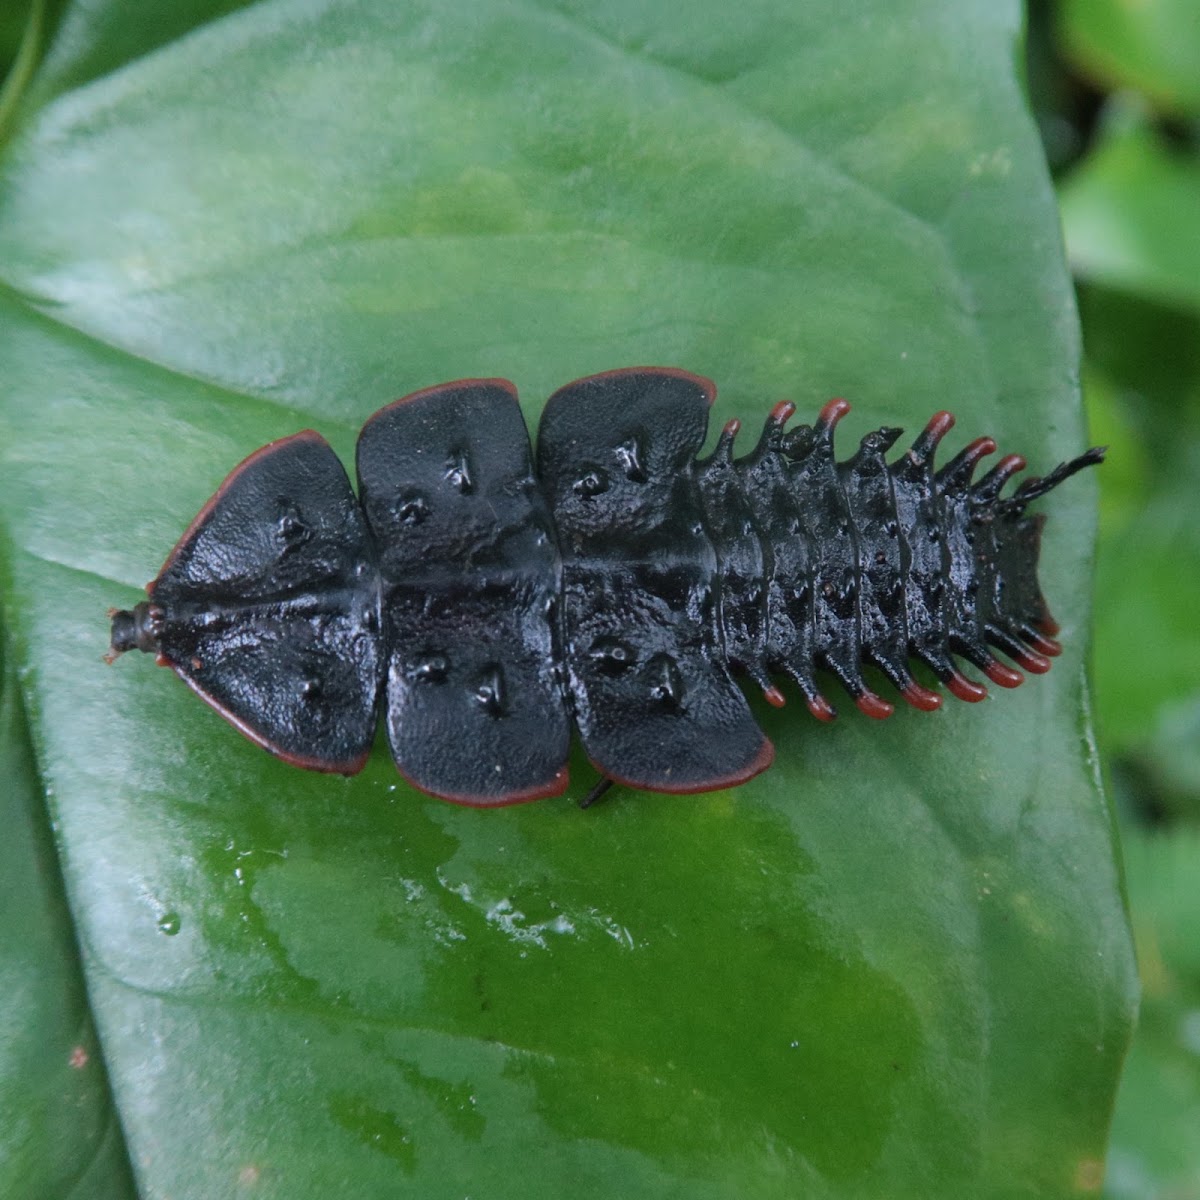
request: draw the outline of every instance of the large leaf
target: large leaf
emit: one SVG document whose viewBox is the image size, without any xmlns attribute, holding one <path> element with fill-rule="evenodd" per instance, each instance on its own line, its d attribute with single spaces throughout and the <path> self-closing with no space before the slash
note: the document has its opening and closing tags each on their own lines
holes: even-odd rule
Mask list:
<svg viewBox="0 0 1200 1200">
<path fill-rule="evenodd" d="M 721 383 L 716 417 L 756 421 L 781 393 L 810 409 L 835 391 L 862 403 L 851 432 L 955 408 L 966 436 L 991 431 L 1042 469 L 1080 447 L 1076 326 L 1048 182 L 1014 76 L 1019 17 L 1014 3 L 656 5 L 277 0 L 238 11 L 117 69 L 110 21 L 75 57 L 110 71 L 39 106 L 37 83 L 0 168 L 2 519 L 11 545 L 8 596 L 96 1019 L 139 1183 L 147 1195 L 396 1196 L 1067 1196 L 1094 1191 L 1135 992 L 1129 938 L 1085 710 L 1084 650 L 1095 484 L 1080 479 L 1053 499 L 1044 578 L 1070 647 L 1051 676 L 983 705 L 817 728 L 798 710 L 762 715 L 781 752 L 773 772 L 736 791 L 689 798 L 625 794 L 583 815 L 571 804 L 591 780 L 577 759 L 572 797 L 480 814 L 423 798 L 401 784 L 381 750 L 355 781 L 309 776 L 263 756 L 146 661 L 102 665 L 106 606 L 129 601 L 230 464 L 263 441 L 313 423 L 346 455 L 362 418 L 396 393 L 456 376 L 510 375 L 534 417 L 552 386 L 605 366 L 677 362 Z"/>
<path fill-rule="evenodd" d="M 133 1185 L 91 1019 L 45 810 L 39 790 L 11 657 L 0 677 L 0 826 L 5 831 L 0 847 L 0 994 L 3 998 L 3 1028 L 0 1039 L 0 1190 L 7 1200 L 47 1200 L 72 1194 L 104 1200 L 133 1196 Z M 5 666 L 0 635 L 0 668 Z"/>
</svg>

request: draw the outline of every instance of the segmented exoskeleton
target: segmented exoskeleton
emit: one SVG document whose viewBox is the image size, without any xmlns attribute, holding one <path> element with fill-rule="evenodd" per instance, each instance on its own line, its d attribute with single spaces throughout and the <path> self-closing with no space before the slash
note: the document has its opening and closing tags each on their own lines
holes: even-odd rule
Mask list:
<svg viewBox="0 0 1200 1200">
<path fill-rule="evenodd" d="M 1005 688 L 1023 679 L 993 651 L 1038 674 L 1060 650 L 1036 574 L 1043 517 L 1026 513 L 1028 504 L 1104 454 L 1096 448 L 1003 495 L 1025 460 L 1008 454 L 976 483 L 973 472 L 996 443 L 979 437 L 939 469 L 933 457 L 954 418 L 937 412 L 907 451 L 888 461 L 901 430 L 877 429 L 842 463 L 834 455 L 834 430 L 850 406 L 830 400 L 812 425 L 789 426 L 793 404 L 776 404 L 754 449 L 736 458 L 737 420 L 726 424 L 710 457 L 698 461 L 715 389 L 709 381 L 674 368 L 631 368 L 578 380 L 552 395 L 540 420 L 535 467 L 514 387 L 505 380 L 464 380 L 414 393 L 380 410 L 364 426 L 357 447 L 358 497 L 325 439 L 310 430 L 269 444 L 236 468 L 193 522 L 136 608 L 113 612 L 110 658 L 135 647 L 153 653 L 249 737 L 294 765 L 352 774 L 366 763 L 381 705 L 396 766 L 418 788 L 456 802 L 487 807 L 535 799 L 564 791 L 572 722 L 603 777 L 648 790 L 691 793 L 740 784 L 770 765 L 774 754 L 734 676 L 745 675 L 777 706 L 786 699 L 775 679 L 794 682 L 814 717 L 835 718 L 817 672 L 829 672 L 871 718 L 890 716 L 893 706 L 867 686 L 863 664 L 876 666 L 915 708 L 933 710 L 942 698 L 914 678 L 909 664 L 917 659 L 960 700 L 979 701 L 987 692 L 955 665 L 960 656 Z"/>
</svg>

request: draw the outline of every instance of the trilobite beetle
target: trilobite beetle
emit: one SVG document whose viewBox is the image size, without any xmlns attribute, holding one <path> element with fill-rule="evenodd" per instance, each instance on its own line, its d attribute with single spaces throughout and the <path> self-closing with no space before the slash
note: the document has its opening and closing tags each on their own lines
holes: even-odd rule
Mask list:
<svg viewBox="0 0 1200 1200">
<path fill-rule="evenodd" d="M 786 699 L 776 680 L 790 681 L 819 721 L 836 717 L 818 672 L 833 677 L 868 717 L 886 718 L 894 706 L 867 686 L 864 664 L 878 668 L 910 705 L 932 711 L 942 697 L 915 680 L 909 662 L 920 661 L 959 699 L 976 702 L 987 693 L 957 665 L 962 658 L 1004 688 L 1023 679 L 995 650 L 1028 672 L 1043 673 L 1061 648 L 1036 576 L 1043 517 L 1026 512 L 1029 504 L 1104 455 L 1096 448 L 1003 494 L 1025 460 L 1008 454 L 976 482 L 976 465 L 997 446 L 979 437 L 938 469 L 933 456 L 954 418 L 937 412 L 906 451 L 889 461 L 899 428 L 871 431 L 845 462 L 834 458 L 834 430 L 850 406 L 833 399 L 810 425 L 789 426 L 793 404 L 776 403 L 754 448 L 735 457 L 736 420 L 727 422 L 711 455 L 699 460 L 715 390 L 711 381 L 674 368 L 630 368 L 583 378 L 555 392 L 542 414 L 534 457 L 512 383 L 474 378 L 428 388 L 388 404 L 365 423 L 357 443 L 358 496 L 328 442 L 310 429 L 262 447 L 235 468 L 189 526 L 139 605 L 112 613 L 110 659 L 133 648 L 151 652 L 249 738 L 296 767 L 351 774 L 365 765 L 381 709 L 393 757 L 402 775 L 425 792 L 461 804 L 498 807 L 563 792 L 572 722 L 603 778 L 651 791 L 688 793 L 739 785 L 769 766 L 774 754 L 734 676 L 747 677 L 776 706 Z"/>
</svg>

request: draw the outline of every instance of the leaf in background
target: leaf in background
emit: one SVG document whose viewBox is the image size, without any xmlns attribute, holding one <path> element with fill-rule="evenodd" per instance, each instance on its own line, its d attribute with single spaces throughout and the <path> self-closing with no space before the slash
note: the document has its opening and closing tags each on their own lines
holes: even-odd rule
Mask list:
<svg viewBox="0 0 1200 1200">
<path fill-rule="evenodd" d="M 0 788 L 0 991 L 4 1003 L 0 1034 L 0 1193 L 8 1200 L 45 1200 L 72 1195 L 103 1200 L 134 1197 L 134 1189 L 92 1024 L 55 853 L 32 757 L 13 669 L 3 670 L 3 636 L 0 628 Z"/>
<path fill-rule="evenodd" d="M 1111 445 L 1102 485 L 1101 539 L 1097 551 L 1095 669 L 1097 718 L 1123 812 L 1128 883 L 1143 983 L 1141 1019 L 1118 1098 L 1105 1192 L 1112 1200 L 1151 1200 L 1200 1196 L 1200 1163 L 1195 1132 L 1200 1123 L 1200 1000 L 1196 933 L 1200 800 L 1200 644 L 1193 609 L 1200 582 L 1200 544 L 1195 521 L 1196 481 L 1200 458 L 1200 287 L 1194 274 L 1200 263 L 1200 175 L 1195 144 L 1178 118 L 1200 108 L 1200 28 L 1194 3 L 1173 1 L 1069 0 L 1060 8 L 1060 28 L 1081 70 L 1110 85 L 1140 89 L 1142 96 L 1109 98 L 1094 151 L 1063 184 L 1063 213 L 1072 261 L 1087 282 L 1079 289 L 1087 363 L 1084 379 L 1092 436 Z M 1148 106 L 1177 119 L 1152 126 Z"/>
<path fill-rule="evenodd" d="M 1112 444 L 1096 582 L 1096 686 L 1101 728 L 1111 752 L 1122 754 L 1153 796 L 1152 807 L 1200 816 L 1200 794 L 1179 790 L 1189 771 L 1187 738 L 1179 736 L 1180 721 L 1200 700 L 1200 642 L 1192 599 L 1200 589 L 1200 539 L 1195 518 L 1196 480 L 1200 472 L 1200 160 L 1172 149 L 1131 107 L 1117 107 L 1097 148 L 1061 185 L 1061 202 L 1069 254 L 1076 269 L 1090 284 L 1081 291 L 1085 338 L 1092 367 L 1088 397 L 1095 438 Z"/>
<path fill-rule="evenodd" d="M 1200 113 L 1200 20 L 1193 0 L 1064 0 L 1058 9 L 1060 38 L 1081 69 L 1110 88 L 1131 88 L 1145 94 L 1159 108 L 1172 113 Z"/>
<path fill-rule="evenodd" d="M 1195 485 L 1182 475 L 1176 489 L 1163 489 L 1147 503 L 1130 526 L 1106 540 L 1098 563 L 1097 586 L 1105 598 L 1097 607 L 1097 689 L 1103 689 L 1106 716 L 1105 731 L 1114 737 L 1113 749 L 1143 741 L 1152 733 L 1166 705 L 1200 697 L 1200 648 L 1191 600 L 1200 585 L 1200 547 L 1195 530 Z M 1200 471 L 1200 455 L 1192 459 L 1192 472 Z"/>
<path fill-rule="evenodd" d="M 1143 997 L 1138 1032 L 1121 1087 L 1105 1193 L 1112 1200 L 1155 1200 L 1200 1195 L 1200 1144 L 1195 1135 L 1200 1125 L 1200 950 L 1195 933 L 1200 926 L 1200 840 L 1193 831 L 1171 834 L 1130 831 L 1124 837 L 1131 904 L 1143 980 Z"/>
<path fill-rule="evenodd" d="M 1149 300 L 1200 313 L 1200 159 L 1173 150 L 1160 135 L 1135 113 L 1121 108 L 1112 116 L 1101 143 L 1060 185 L 1060 201 L 1069 257 L 1076 274 L 1086 281 L 1130 292 Z"/>
<path fill-rule="evenodd" d="M 70 87 L 79 87 L 189 33 L 193 29 L 254 2 L 250 0 L 142 0 L 104 0 L 98 3 L 66 3 L 62 0 L 46 0 L 65 10 L 53 41 L 43 61 L 30 98 L 34 104 L 43 103 Z"/>
<path fill-rule="evenodd" d="M 1097 555 L 1095 669 L 1097 711 L 1108 750 L 1138 759 L 1139 771 L 1167 784 L 1174 799 L 1160 801 L 1196 810 L 1200 791 L 1187 802 L 1176 786 L 1186 775 L 1187 746 L 1177 733 L 1180 711 L 1200 701 L 1200 635 L 1195 622 L 1193 597 L 1200 592 L 1200 539 L 1195 518 L 1196 480 L 1200 471 L 1200 317 L 1101 288 L 1089 287 L 1081 291 L 1081 307 L 1092 366 L 1085 379 L 1094 440 L 1111 445 L 1105 478 L 1102 536 Z M 1177 767 L 1161 758 L 1182 754 Z"/>
<path fill-rule="evenodd" d="M 8 5 L 0 14 L 0 140 L 6 137 L 15 119 L 17 107 L 37 67 L 47 32 L 49 17 L 46 4 L 39 0 L 23 0 Z"/>
<path fill-rule="evenodd" d="M 0 84 L 3 84 L 6 75 L 18 53 L 25 34 L 30 13 L 33 7 L 33 0 L 21 0 L 21 2 L 8 4 L 0 12 Z"/>
<path fill-rule="evenodd" d="M 797 709 L 762 716 L 781 753 L 773 771 L 737 791 L 685 798 L 626 794 L 584 815 L 568 799 L 480 814 L 416 796 L 380 750 L 354 781 L 309 776 L 267 758 L 146 661 L 102 666 L 106 606 L 128 603 L 229 466 L 265 440 L 314 424 L 348 457 L 361 420 L 391 396 L 450 377 L 507 374 L 519 383 L 531 419 L 552 387 L 597 369 L 638 362 L 681 363 L 721 384 L 716 418 L 758 422 L 782 393 L 811 410 L 835 392 L 860 402 L 849 437 L 881 422 L 919 426 L 935 408 L 955 408 L 964 438 L 990 431 L 1042 470 L 1080 448 L 1075 319 L 1048 181 L 1015 78 L 1016 4 L 723 5 L 406 3 L 275 0 L 227 16 L 26 114 L 0 165 L 1 519 L 12 547 L 6 602 L 21 634 L 34 735 L 56 815 L 71 907 L 88 952 L 88 986 L 139 1182 L 149 1195 L 341 1195 L 521 1197 L 1054 1197 L 1094 1193 L 1135 991 L 1126 917 L 1084 709 L 1083 668 L 1094 480 L 1054 495 L 1044 578 L 1070 647 L 1051 676 L 983 705 L 815 729 Z"/>
</svg>

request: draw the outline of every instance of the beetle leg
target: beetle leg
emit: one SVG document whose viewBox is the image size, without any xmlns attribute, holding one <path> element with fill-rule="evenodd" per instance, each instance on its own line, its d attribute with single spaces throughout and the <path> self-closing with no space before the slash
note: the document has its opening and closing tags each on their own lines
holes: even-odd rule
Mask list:
<svg viewBox="0 0 1200 1200">
<path fill-rule="evenodd" d="M 587 809 L 600 800 L 614 785 L 614 780 L 607 776 L 601 776 L 596 783 L 578 803 L 579 809 Z"/>
</svg>

